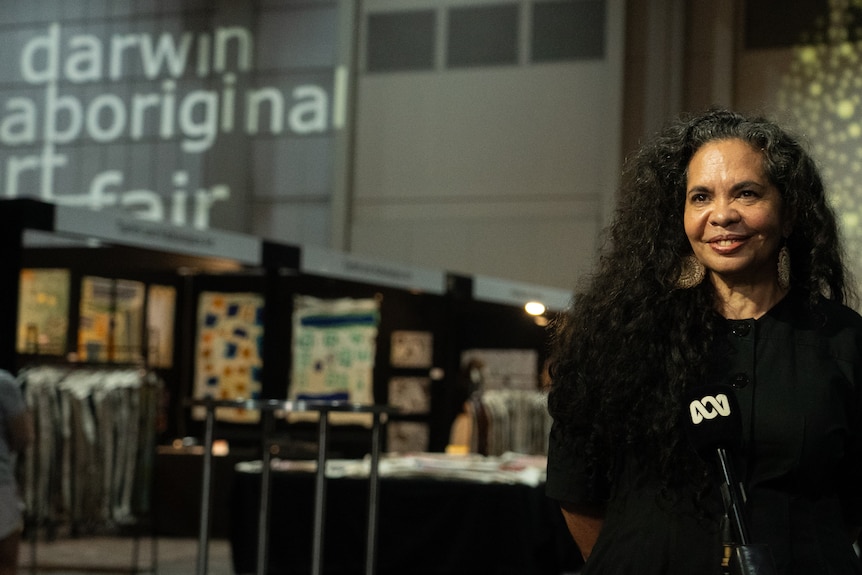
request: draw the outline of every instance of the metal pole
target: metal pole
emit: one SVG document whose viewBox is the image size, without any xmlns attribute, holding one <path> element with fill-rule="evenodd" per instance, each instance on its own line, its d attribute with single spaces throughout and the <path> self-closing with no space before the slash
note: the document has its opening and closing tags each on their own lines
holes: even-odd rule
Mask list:
<svg viewBox="0 0 862 575">
<path fill-rule="evenodd" d="M 271 452 L 269 448 L 268 439 L 272 421 L 271 412 L 265 408 L 261 410 L 262 424 L 262 458 L 261 481 L 261 493 L 259 507 L 258 523 L 257 574 L 262 575 L 266 574 L 268 559 L 268 511 L 269 507 Z"/>
<path fill-rule="evenodd" d="M 378 470 L 380 451 L 380 437 L 381 415 L 375 411 L 372 430 L 371 458 L 369 476 L 369 494 L 365 575 L 374 575 L 376 562 L 376 536 L 378 512 L 379 475 Z"/>
<path fill-rule="evenodd" d="M 210 521 L 211 486 L 212 480 L 212 451 L 215 411 L 215 407 L 212 401 L 208 401 L 206 405 L 206 421 L 202 477 L 201 500 L 197 564 L 196 575 L 206 575 L 207 571 L 208 550 Z"/>
<path fill-rule="evenodd" d="M 314 515 L 314 524 L 312 554 L 312 566 L 311 575 L 322 575 L 322 561 L 324 530 L 326 485 L 325 483 L 328 427 L 328 410 L 324 408 L 319 411 L 318 436 L 318 454 L 316 476 Z"/>
</svg>

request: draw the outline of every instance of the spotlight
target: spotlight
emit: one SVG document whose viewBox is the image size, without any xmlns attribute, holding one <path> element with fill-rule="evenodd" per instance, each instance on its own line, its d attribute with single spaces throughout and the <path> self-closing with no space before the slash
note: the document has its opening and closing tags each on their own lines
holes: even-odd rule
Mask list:
<svg viewBox="0 0 862 575">
<path fill-rule="evenodd" d="M 524 308 L 527 313 L 531 315 L 538 316 L 543 314 L 546 309 L 545 305 L 540 302 L 534 301 L 530 301 L 525 304 Z"/>
</svg>

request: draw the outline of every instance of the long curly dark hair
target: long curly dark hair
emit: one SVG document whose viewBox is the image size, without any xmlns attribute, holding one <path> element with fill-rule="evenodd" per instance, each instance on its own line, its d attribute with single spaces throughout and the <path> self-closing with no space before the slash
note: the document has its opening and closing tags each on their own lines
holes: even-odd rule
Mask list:
<svg viewBox="0 0 862 575">
<path fill-rule="evenodd" d="M 624 169 L 617 210 L 595 269 L 584 289 L 577 290 L 571 309 L 555 323 L 549 410 L 567 441 L 573 442 L 600 482 L 612 478 L 614 462 L 624 453 L 641 454 L 663 480 L 665 491 L 675 491 L 679 486 L 706 481 L 706 468 L 687 445 L 681 426 L 680 398 L 688 388 L 704 380 L 710 368 L 707 359 L 721 337 L 714 290 L 709 280 L 692 289 L 675 289 L 683 258 L 693 252 L 682 226 L 688 163 L 697 150 L 709 141 L 740 138 L 762 152 L 765 172 L 780 193 L 795 225 L 787 243 L 791 256 L 791 288 L 804 294 L 813 312 L 821 295 L 844 304 L 851 296 L 834 213 L 828 203 L 816 164 L 796 139 L 771 121 L 716 108 L 703 114 L 674 121 L 632 158 Z"/>
</svg>

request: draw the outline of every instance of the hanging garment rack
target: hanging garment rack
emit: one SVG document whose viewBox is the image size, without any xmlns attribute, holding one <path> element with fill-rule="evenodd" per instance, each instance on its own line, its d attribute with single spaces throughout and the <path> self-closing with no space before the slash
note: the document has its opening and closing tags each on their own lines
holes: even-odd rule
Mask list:
<svg viewBox="0 0 862 575">
<path fill-rule="evenodd" d="M 118 572 L 128 573 L 157 572 L 157 540 L 153 533 L 150 566 L 139 568 L 141 525 L 151 515 L 156 413 L 163 384 L 156 374 L 136 364 L 86 364 L 49 362 L 42 365 L 32 365 L 19 371 L 27 401 L 33 414 L 36 439 L 23 456 L 22 483 L 26 512 L 25 524 L 30 545 L 29 569 L 32 574 L 47 571 Z M 62 526 L 74 537 L 132 525 L 132 554 L 129 567 L 39 563 L 37 550 L 40 530 L 47 530 L 47 539 L 53 539 Z M 82 477 L 77 473 L 88 468 Z"/>
</svg>

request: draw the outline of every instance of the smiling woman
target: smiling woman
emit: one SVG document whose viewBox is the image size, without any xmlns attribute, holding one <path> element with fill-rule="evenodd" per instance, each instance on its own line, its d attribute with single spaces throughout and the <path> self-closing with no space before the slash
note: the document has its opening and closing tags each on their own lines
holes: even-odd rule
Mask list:
<svg viewBox="0 0 862 575">
<path fill-rule="evenodd" d="M 782 197 L 775 185 L 770 182 L 765 172 L 763 153 L 741 139 L 728 139 L 707 143 L 693 155 L 688 168 L 684 221 L 685 231 L 697 259 L 709 272 L 712 283 L 719 292 L 719 301 L 725 316 L 739 319 L 761 316 L 786 294 L 789 287 L 778 282 L 778 252 L 793 228 L 791 216 L 784 208 Z"/>
<path fill-rule="evenodd" d="M 581 575 L 632 573 L 651 575 L 751 573 L 860 575 L 862 565 L 851 547 L 862 521 L 862 358 L 862 317 L 843 304 L 854 297 L 846 273 L 835 218 L 813 159 L 790 134 L 766 119 L 717 110 L 674 122 L 640 150 L 624 174 L 618 209 L 595 274 L 574 297 L 572 307 L 557 325 L 549 406 L 554 421 L 549 444 L 547 494 L 560 502 L 566 522 L 587 561 Z M 741 430 L 733 435 L 720 432 L 735 410 Z M 775 570 L 759 571 L 744 561 L 757 551 L 762 564 Z M 720 441 L 720 459 L 695 448 Z M 740 481 L 745 494 L 723 499 Z M 739 482 L 723 470 L 738 469 Z M 701 426 L 695 439 L 690 424 Z M 701 407 L 692 418 L 690 406 Z"/>
</svg>

